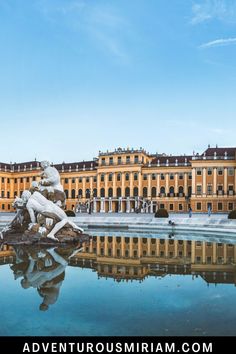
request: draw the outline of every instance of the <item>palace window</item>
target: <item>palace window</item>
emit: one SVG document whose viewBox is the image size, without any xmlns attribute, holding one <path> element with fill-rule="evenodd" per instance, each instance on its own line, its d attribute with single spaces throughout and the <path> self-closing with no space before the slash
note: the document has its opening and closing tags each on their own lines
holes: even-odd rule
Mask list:
<svg viewBox="0 0 236 354">
<path fill-rule="evenodd" d="M 75 199 L 76 195 L 75 197 L 75 189 L 72 189 L 71 194 L 71 198 L 74 199 Z"/>
<path fill-rule="evenodd" d="M 134 180 L 137 181 L 138 179 L 138 174 L 136 173 L 134 173 Z"/>
<path fill-rule="evenodd" d="M 129 164 L 130 162 L 130 156 L 126 156 L 126 163 Z"/>
<path fill-rule="evenodd" d="M 202 193 L 202 186 L 201 185 L 197 185 L 197 195 L 201 195 Z"/>
<path fill-rule="evenodd" d="M 136 197 L 138 196 L 138 187 L 134 187 L 133 193 L 135 198 Z"/>
<path fill-rule="evenodd" d="M 72 183 L 75 183 L 75 178 L 72 178 Z"/>
<path fill-rule="evenodd" d="M 68 184 L 68 178 L 65 178 L 65 184 Z"/>
<path fill-rule="evenodd" d="M 172 172 L 170 175 L 170 180 L 174 180 L 174 174 Z"/>
<path fill-rule="evenodd" d="M 181 185 L 179 188 L 179 197 L 183 197 L 184 191 L 183 187 Z"/>
<path fill-rule="evenodd" d="M 212 168 L 208 168 L 207 170 L 207 174 L 210 176 L 211 174 L 212 176 L 213 170 Z"/>
<path fill-rule="evenodd" d="M 117 188 L 117 197 L 121 197 L 121 188 Z"/>
<path fill-rule="evenodd" d="M 105 178 L 105 175 L 103 174 L 101 174 L 101 182 L 104 182 Z"/>
<path fill-rule="evenodd" d="M 8 205 L 8 210 L 12 209 L 11 208 L 11 205 L 9 203 Z"/>
<path fill-rule="evenodd" d="M 93 182 L 96 183 L 97 181 L 97 177 L 95 177 L 97 176 L 93 177 Z"/>
<path fill-rule="evenodd" d="M 113 165 L 113 157 L 110 157 L 109 160 L 109 164 L 112 165 Z"/>
<path fill-rule="evenodd" d="M 93 197 L 97 197 L 97 189 L 95 187 L 93 190 Z"/>
<path fill-rule="evenodd" d="M 135 155 L 134 160 L 135 163 L 138 163 L 139 162 L 139 158 L 138 155 Z"/>
<path fill-rule="evenodd" d="M 108 195 L 109 197 L 113 197 L 113 190 L 114 189 L 110 188 L 108 190 Z"/>
<path fill-rule="evenodd" d="M 23 183 L 23 178 L 20 178 L 20 183 Z"/>
<path fill-rule="evenodd" d="M 188 173 L 188 179 L 191 180 L 192 178 L 192 173 Z"/>
<path fill-rule="evenodd" d="M 196 170 L 196 174 L 199 176 L 203 175 L 202 174 L 202 169 L 201 168 L 197 168 Z"/>
<path fill-rule="evenodd" d="M 163 196 L 165 195 L 165 188 L 163 185 L 160 189 L 160 195 Z"/>
<path fill-rule="evenodd" d="M 206 262 L 207 264 L 211 264 L 212 262 L 212 257 L 211 256 L 207 256 Z"/>
<path fill-rule="evenodd" d="M 15 178 L 14 181 L 14 183 L 17 183 L 17 178 Z"/>
<path fill-rule="evenodd" d="M 3 176 L 2 178 L 2 183 L 6 182 L 5 181 L 5 178 Z"/>
<path fill-rule="evenodd" d="M 202 205 L 199 201 L 196 205 L 197 208 L 195 208 L 199 211 L 201 211 L 202 207 Z"/>
<path fill-rule="evenodd" d="M 169 204 L 169 210 L 172 211 L 174 210 L 174 204 L 170 203 L 172 204 Z"/>
<path fill-rule="evenodd" d="M 181 204 L 179 204 L 179 211 L 183 211 L 183 205 Z"/>
<path fill-rule="evenodd" d="M 222 211 L 223 209 L 223 204 L 224 203 L 220 202 L 218 204 L 218 211 Z"/>
<path fill-rule="evenodd" d="M 68 190 L 64 190 L 67 200 L 68 198 Z"/>
<path fill-rule="evenodd" d="M 121 174 L 119 172 L 117 175 L 117 181 L 121 181 Z"/>
<path fill-rule="evenodd" d="M 89 183 L 89 177 L 86 177 L 86 183 Z"/>
<path fill-rule="evenodd" d="M 143 189 L 143 197 L 147 197 L 147 188 L 145 186 Z"/>
<path fill-rule="evenodd" d="M 151 194 L 152 197 L 156 197 L 156 187 L 152 187 Z"/>
<path fill-rule="evenodd" d="M 223 168 L 221 167 L 217 169 L 218 175 L 223 175 Z"/>
<path fill-rule="evenodd" d="M 212 195 L 212 184 L 208 184 L 207 187 L 207 193 L 208 195 Z"/>
<path fill-rule="evenodd" d="M 156 180 L 156 174 L 152 174 L 152 180 Z"/>
<path fill-rule="evenodd" d="M 111 173 L 110 172 L 108 180 L 111 182 L 113 178 L 113 174 Z"/>
<path fill-rule="evenodd" d="M 126 173 L 125 176 L 125 180 L 128 181 L 129 181 L 129 173 Z"/>
<path fill-rule="evenodd" d="M 100 193 L 101 197 L 103 197 L 104 199 L 105 195 L 105 189 L 103 188 L 101 188 Z"/>
<path fill-rule="evenodd" d="M 160 209 L 165 209 L 165 205 L 161 203 L 160 205 Z"/>
<path fill-rule="evenodd" d="M 2 210 L 6 209 L 5 208 L 5 205 L 3 203 L 2 205 Z"/>
<path fill-rule="evenodd" d="M 102 158 L 102 165 L 105 165 L 105 158 Z"/>
<path fill-rule="evenodd" d="M 161 175 L 161 180 L 165 180 L 165 176 L 162 172 L 161 174 L 160 177 Z"/>
<path fill-rule="evenodd" d="M 88 200 L 90 197 L 90 189 L 86 189 L 86 193 L 85 196 Z"/>
<path fill-rule="evenodd" d="M 79 188 L 78 195 L 81 199 L 83 193 L 81 188 L 80 190 Z"/>
<path fill-rule="evenodd" d="M 79 183 L 82 183 L 82 177 L 79 177 Z"/>
<path fill-rule="evenodd" d="M 1 198 L 4 198 L 4 191 L 1 191 Z"/>
<path fill-rule="evenodd" d="M 144 174 L 143 176 L 143 180 L 147 180 L 147 174 Z"/>
<path fill-rule="evenodd" d="M 174 188 L 172 185 L 169 189 L 169 193 L 171 197 L 172 196 L 173 198 L 174 194 Z"/>
<path fill-rule="evenodd" d="M 231 167 L 229 168 L 228 169 L 228 175 L 230 176 L 234 176 L 234 169 L 235 168 Z"/>
<path fill-rule="evenodd" d="M 184 173 L 179 173 L 179 179 L 182 180 L 183 180 L 184 175 L 182 174 Z"/>
<path fill-rule="evenodd" d="M 118 158 L 118 164 L 121 164 L 122 162 L 122 160 L 120 156 Z"/>
<path fill-rule="evenodd" d="M 188 197 L 191 197 L 192 193 L 192 187 L 190 185 L 188 188 Z"/>
<path fill-rule="evenodd" d="M 229 203 L 228 204 L 228 209 L 229 211 L 233 210 L 233 208 L 234 204 L 231 202 Z"/>
</svg>

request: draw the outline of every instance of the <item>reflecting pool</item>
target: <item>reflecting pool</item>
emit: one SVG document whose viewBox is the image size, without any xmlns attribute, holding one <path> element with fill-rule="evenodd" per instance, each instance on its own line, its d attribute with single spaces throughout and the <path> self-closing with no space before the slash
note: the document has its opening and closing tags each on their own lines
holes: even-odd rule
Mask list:
<svg viewBox="0 0 236 354">
<path fill-rule="evenodd" d="M 160 234 L 160 235 L 94 230 L 88 243 L 84 244 L 82 249 L 78 247 L 56 247 L 48 248 L 24 246 L 2 246 L 0 253 L 0 290 L 1 318 L 0 335 L 136 335 L 236 335 L 236 242 L 223 237 L 219 239 L 211 237 Z"/>
</svg>

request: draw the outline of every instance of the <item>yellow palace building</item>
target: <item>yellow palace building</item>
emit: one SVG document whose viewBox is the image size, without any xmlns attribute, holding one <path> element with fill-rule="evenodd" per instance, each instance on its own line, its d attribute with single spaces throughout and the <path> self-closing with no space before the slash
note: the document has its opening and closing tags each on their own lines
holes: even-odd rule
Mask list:
<svg viewBox="0 0 236 354">
<path fill-rule="evenodd" d="M 210 206 L 212 212 L 228 212 L 236 207 L 236 199 L 235 195 L 236 185 L 236 147 L 217 148 L 208 147 L 202 154 L 184 155 L 178 156 L 162 154 L 149 154 L 143 149 L 124 149 L 118 148 L 113 151 L 99 152 L 99 156 L 90 161 L 56 164 L 55 165 L 61 176 L 61 181 L 67 197 L 66 208 L 81 211 L 88 210 L 101 213 L 110 212 L 141 212 L 152 213 L 161 208 L 165 208 L 170 212 L 187 212 L 191 204 L 192 212 L 206 212 Z M 0 163 L 0 212 L 13 211 L 12 205 L 15 195 L 20 196 L 23 190 L 30 188 L 32 181 L 39 181 L 41 169 L 40 162 L 36 161 L 21 163 Z"/>
</svg>

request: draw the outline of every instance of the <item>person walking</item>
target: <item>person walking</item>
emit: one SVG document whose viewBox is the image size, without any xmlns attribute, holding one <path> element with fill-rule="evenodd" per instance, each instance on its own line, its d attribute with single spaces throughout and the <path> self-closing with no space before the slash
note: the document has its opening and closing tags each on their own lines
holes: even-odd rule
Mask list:
<svg viewBox="0 0 236 354">
<path fill-rule="evenodd" d="M 208 209 L 208 215 L 210 218 L 211 214 L 211 206 L 209 204 Z"/>
<path fill-rule="evenodd" d="M 192 209 L 190 205 L 189 210 L 189 216 L 191 219 L 192 215 Z"/>
</svg>

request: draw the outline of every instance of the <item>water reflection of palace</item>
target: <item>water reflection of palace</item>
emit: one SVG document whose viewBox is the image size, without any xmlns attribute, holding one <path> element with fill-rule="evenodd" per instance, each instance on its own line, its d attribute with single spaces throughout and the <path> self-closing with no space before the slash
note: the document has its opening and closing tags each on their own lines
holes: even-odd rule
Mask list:
<svg viewBox="0 0 236 354">
<path fill-rule="evenodd" d="M 74 266 L 92 269 L 97 272 L 99 277 L 113 278 L 118 281 L 125 280 L 137 280 L 141 281 L 149 276 L 153 276 L 162 277 L 169 274 L 178 275 L 191 275 L 194 277 L 201 276 L 208 283 L 215 283 L 236 284 L 236 245 L 223 243 L 197 241 L 193 240 L 180 240 L 172 238 L 168 239 L 151 238 L 143 237 L 109 236 L 93 236 L 88 244 L 84 244 L 83 251 L 69 257 L 68 262 L 69 266 Z M 15 252 L 11 246 L 4 246 L 0 252 L 0 264 L 11 264 L 16 262 Z"/>
<path fill-rule="evenodd" d="M 168 274 L 192 274 L 193 277 L 200 275 L 207 283 L 223 283 L 236 284 L 236 245 L 219 243 L 184 240 L 137 237 L 103 236 L 93 236 L 90 241 L 89 245 L 85 245 L 84 251 L 78 254 L 69 261 L 71 265 L 95 269 L 99 276 L 113 278 L 118 281 L 123 280 L 142 280 L 148 276 L 164 276 Z"/>
</svg>

